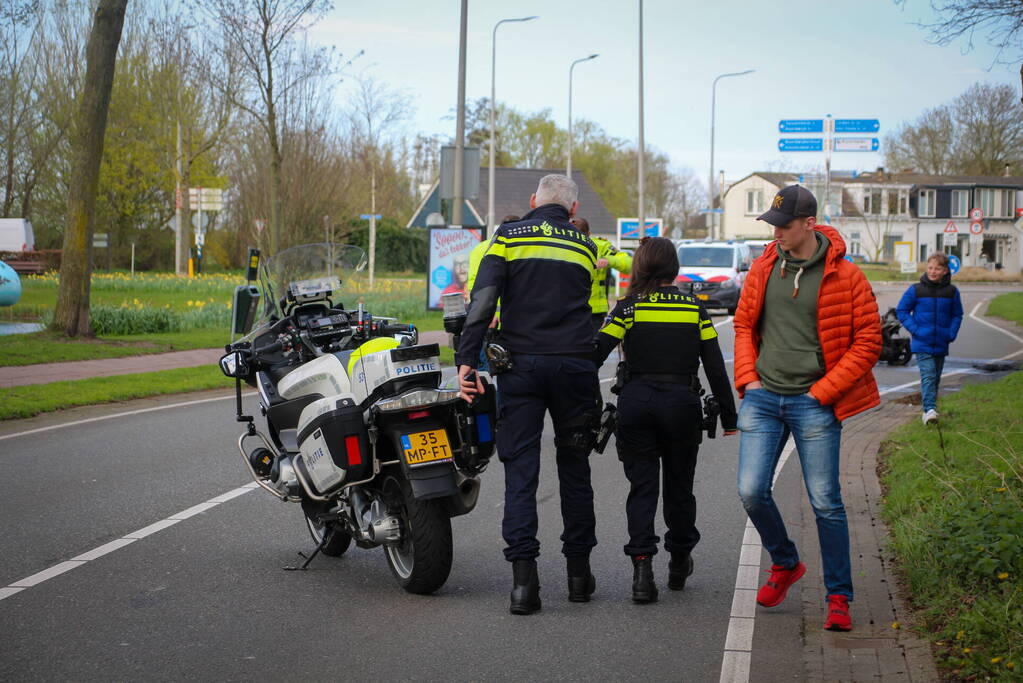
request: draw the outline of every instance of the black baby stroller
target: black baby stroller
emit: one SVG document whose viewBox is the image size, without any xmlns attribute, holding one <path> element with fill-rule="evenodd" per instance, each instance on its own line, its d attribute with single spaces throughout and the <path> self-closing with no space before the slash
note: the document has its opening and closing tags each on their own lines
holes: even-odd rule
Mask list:
<svg viewBox="0 0 1023 683">
<path fill-rule="evenodd" d="M 911 340 L 903 331 L 903 327 L 896 314 L 896 308 L 889 308 L 887 312 L 881 316 L 882 342 L 882 348 L 879 360 L 886 361 L 890 365 L 906 365 L 912 357 Z"/>
</svg>

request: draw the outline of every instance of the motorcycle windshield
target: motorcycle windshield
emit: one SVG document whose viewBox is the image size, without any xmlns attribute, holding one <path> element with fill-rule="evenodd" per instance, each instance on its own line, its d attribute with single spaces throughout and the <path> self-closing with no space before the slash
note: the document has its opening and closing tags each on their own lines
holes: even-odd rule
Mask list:
<svg viewBox="0 0 1023 683">
<path fill-rule="evenodd" d="M 264 262 L 261 274 L 261 278 L 268 307 L 281 317 L 284 313 L 283 307 L 289 295 L 292 300 L 311 299 L 328 294 L 334 300 L 339 300 L 342 288 L 366 266 L 367 255 L 361 248 L 350 245 L 331 243 L 314 243 L 291 247 L 271 257 Z"/>
</svg>

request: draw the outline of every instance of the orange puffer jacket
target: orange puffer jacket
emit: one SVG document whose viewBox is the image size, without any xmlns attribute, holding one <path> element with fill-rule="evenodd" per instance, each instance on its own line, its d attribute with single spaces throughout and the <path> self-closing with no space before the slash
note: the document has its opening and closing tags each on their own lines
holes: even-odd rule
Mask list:
<svg viewBox="0 0 1023 683">
<path fill-rule="evenodd" d="M 878 405 L 880 400 L 872 369 L 878 360 L 881 348 L 881 328 L 875 296 L 866 278 L 857 266 L 845 260 L 845 244 L 838 232 L 830 226 L 819 225 L 815 228 L 826 236 L 832 243 L 825 258 L 825 268 L 818 294 L 818 313 L 817 326 L 825 363 L 825 375 L 811 387 L 810 393 L 824 405 L 833 405 L 836 417 L 841 420 Z M 760 346 L 759 321 L 763 308 L 767 282 L 777 259 L 775 244 L 771 243 L 753 264 L 745 282 L 734 320 L 735 341 L 734 358 L 735 385 L 741 398 L 748 383 L 759 381 L 756 366 Z"/>
</svg>

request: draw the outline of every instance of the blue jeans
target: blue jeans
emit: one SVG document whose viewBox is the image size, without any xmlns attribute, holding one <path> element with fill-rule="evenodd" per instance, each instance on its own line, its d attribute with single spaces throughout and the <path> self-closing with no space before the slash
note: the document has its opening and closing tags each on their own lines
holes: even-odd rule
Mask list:
<svg viewBox="0 0 1023 683">
<path fill-rule="evenodd" d="M 784 523 L 772 495 L 774 474 L 782 451 L 790 435 L 794 437 L 810 502 L 814 510 L 822 556 L 824 580 L 828 595 L 844 595 L 851 600 L 853 596 L 847 516 L 841 497 L 840 482 L 840 460 L 841 422 L 837 420 L 831 407 L 822 405 L 810 395 L 781 395 L 765 389 L 747 390 L 739 412 L 738 426 L 741 432 L 738 480 L 739 494 L 746 512 L 756 528 L 775 565 L 792 568 L 800 561 L 796 546 L 788 537 Z"/>
<path fill-rule="evenodd" d="M 916 353 L 921 379 L 922 408 L 924 412 L 936 409 L 937 394 L 946 356 L 923 353 Z"/>
</svg>

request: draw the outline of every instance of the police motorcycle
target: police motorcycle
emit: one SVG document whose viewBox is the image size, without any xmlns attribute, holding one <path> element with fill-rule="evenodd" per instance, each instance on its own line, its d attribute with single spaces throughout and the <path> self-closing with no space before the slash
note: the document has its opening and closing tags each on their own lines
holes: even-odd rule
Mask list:
<svg viewBox="0 0 1023 683">
<path fill-rule="evenodd" d="M 480 480 L 495 447 L 495 410 L 491 391 L 470 405 L 461 400 L 456 389 L 442 388 L 438 344 L 419 344 L 416 327 L 370 313 L 361 305 L 347 309 L 341 300 L 343 283 L 365 265 L 365 252 L 349 245 L 307 244 L 282 251 L 259 266 L 259 251 L 250 251 L 249 284 L 236 288 L 232 328 L 244 337 L 227 346 L 219 365 L 226 376 L 236 378 L 237 420 L 247 425 L 237 444 L 243 461 L 258 487 L 282 501 L 299 504 L 316 547 L 300 570 L 318 554 L 341 557 L 353 543 L 363 549 L 382 547 L 389 567 L 400 586 L 410 593 L 430 594 L 445 584 L 452 564 L 452 517 L 469 513 L 477 503 Z M 254 417 L 242 411 L 241 382 L 257 389 L 265 430 L 256 428 Z M 265 302 L 265 318 L 252 328 L 261 295 Z M 258 269 L 261 288 L 252 284 Z"/>
<path fill-rule="evenodd" d="M 903 333 L 903 327 L 897 316 L 895 308 L 889 308 L 885 314 L 881 316 L 882 347 L 878 362 L 885 361 L 890 365 L 896 365 L 900 366 L 908 364 L 913 355 L 911 349 L 911 338 Z"/>
</svg>

